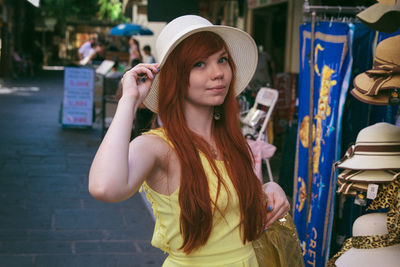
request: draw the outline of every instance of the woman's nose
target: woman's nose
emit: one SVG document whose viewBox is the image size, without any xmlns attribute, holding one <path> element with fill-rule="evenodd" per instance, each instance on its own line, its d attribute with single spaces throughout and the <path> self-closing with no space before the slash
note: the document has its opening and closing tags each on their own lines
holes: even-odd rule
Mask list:
<svg viewBox="0 0 400 267">
<path fill-rule="evenodd" d="M 224 74 L 221 66 L 219 65 L 221 64 L 212 64 L 210 72 L 211 72 L 211 75 L 212 79 L 219 79 L 223 78 Z"/>
</svg>

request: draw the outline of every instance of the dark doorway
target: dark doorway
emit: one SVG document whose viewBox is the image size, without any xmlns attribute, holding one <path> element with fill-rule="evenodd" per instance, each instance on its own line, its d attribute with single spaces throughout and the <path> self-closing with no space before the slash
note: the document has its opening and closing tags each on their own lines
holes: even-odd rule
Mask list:
<svg viewBox="0 0 400 267">
<path fill-rule="evenodd" d="M 287 12 L 287 3 L 280 4 L 272 5 L 262 8 L 258 8 L 254 10 L 254 18 L 253 22 L 254 36 L 256 42 L 258 46 L 262 46 L 264 50 L 269 54 L 273 62 L 274 68 L 274 73 L 283 72 L 284 70 L 285 40 L 286 38 Z"/>
</svg>

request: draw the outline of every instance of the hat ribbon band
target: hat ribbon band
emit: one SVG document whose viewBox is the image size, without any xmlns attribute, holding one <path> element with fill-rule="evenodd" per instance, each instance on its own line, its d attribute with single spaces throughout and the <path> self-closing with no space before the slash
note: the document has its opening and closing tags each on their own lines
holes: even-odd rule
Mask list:
<svg viewBox="0 0 400 267">
<path fill-rule="evenodd" d="M 372 69 L 364 72 L 369 77 L 375 80 L 373 86 L 364 94 L 370 96 L 378 94 L 381 88 L 385 83 L 391 79 L 393 75 L 400 75 L 400 65 L 394 64 L 396 63 L 380 60 L 382 61 L 375 61 Z"/>
<path fill-rule="evenodd" d="M 341 193 L 344 195 L 353 195 L 357 192 L 367 192 L 368 188 L 368 183 L 358 182 L 348 181 L 344 181 L 338 177 L 337 184 L 337 193 Z"/>
<path fill-rule="evenodd" d="M 365 71 L 366 74 L 372 78 L 374 78 L 374 76 L 385 76 L 397 74 L 400 74 L 400 65 L 394 64 L 395 63 L 387 64 L 381 64 L 377 63 L 379 64 L 374 64 L 373 68 L 370 70 Z"/>
<path fill-rule="evenodd" d="M 348 148 L 348 149 L 345 154 L 340 160 L 335 163 L 335 167 L 336 166 L 342 163 L 347 159 L 352 158 L 355 153 L 364 152 L 368 153 L 370 155 L 375 155 L 379 156 L 383 155 L 377 153 L 399 153 L 400 155 L 400 145 L 353 145 Z"/>
<path fill-rule="evenodd" d="M 352 153 L 363 152 L 369 152 L 374 153 L 372 152 L 385 153 L 400 153 L 400 145 L 355 145 L 354 152 Z"/>
</svg>

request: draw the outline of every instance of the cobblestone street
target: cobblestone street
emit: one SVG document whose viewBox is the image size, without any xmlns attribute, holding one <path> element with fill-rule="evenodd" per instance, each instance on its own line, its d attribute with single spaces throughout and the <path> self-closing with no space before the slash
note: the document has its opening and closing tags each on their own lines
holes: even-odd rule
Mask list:
<svg viewBox="0 0 400 267">
<path fill-rule="evenodd" d="M 62 71 L 52 71 L 33 78 L 6 80 L 0 80 L 0 243 L 0 266 L 12 267 L 39 266 L 59 267 L 63 266 L 74 267 L 83 266 L 87 267 L 120 266 L 161 266 L 165 256 L 161 251 L 151 247 L 150 241 L 154 225 L 153 219 L 139 193 L 125 202 L 112 204 L 99 202 L 91 197 L 88 192 L 88 173 L 90 165 L 101 139 L 98 126 L 91 129 L 63 129 L 59 123 L 59 111 L 63 96 L 63 80 Z"/>
</svg>

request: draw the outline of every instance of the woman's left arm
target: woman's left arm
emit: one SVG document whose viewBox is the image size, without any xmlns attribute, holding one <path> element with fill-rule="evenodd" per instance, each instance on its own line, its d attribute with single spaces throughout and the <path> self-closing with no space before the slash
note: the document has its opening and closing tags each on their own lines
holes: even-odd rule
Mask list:
<svg viewBox="0 0 400 267">
<path fill-rule="evenodd" d="M 263 189 L 266 200 L 267 218 L 266 227 L 269 227 L 272 223 L 281 218 L 285 216 L 290 209 L 290 205 L 285 193 L 281 187 L 277 183 L 273 182 L 268 182 L 263 185 Z"/>
</svg>

